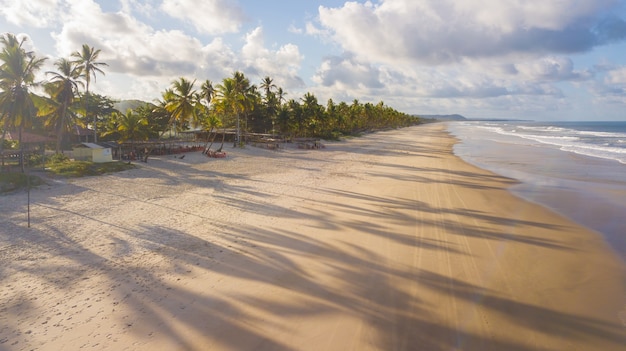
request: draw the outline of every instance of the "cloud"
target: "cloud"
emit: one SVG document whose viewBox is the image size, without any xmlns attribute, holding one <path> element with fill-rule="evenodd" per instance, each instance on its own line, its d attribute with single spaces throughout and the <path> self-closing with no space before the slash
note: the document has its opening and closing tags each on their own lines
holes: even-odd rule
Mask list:
<svg viewBox="0 0 626 351">
<path fill-rule="evenodd" d="M 620 85 L 626 87 L 626 67 L 619 67 L 610 71 L 607 76 L 605 80 L 606 84 L 611 84 Z"/>
<path fill-rule="evenodd" d="M 193 0 L 164 0 L 161 6 L 162 10 L 172 16 L 181 20 L 191 22 L 200 33 L 212 35 L 235 32 L 237 32 L 245 18 L 243 10 L 232 1 L 222 0 L 205 0 L 201 1 Z"/>
<path fill-rule="evenodd" d="M 342 89 L 349 87 L 361 86 L 370 89 L 379 89 L 384 87 L 382 73 L 377 67 L 367 63 L 360 62 L 351 55 L 345 55 L 343 56 L 331 56 L 326 58 L 323 62 L 313 78 L 313 81 L 326 87 L 336 87 Z"/>
<path fill-rule="evenodd" d="M 57 20 L 58 16 L 58 8 L 60 0 L 32 0 L 28 1 L 0 0 L 0 15 L 8 20 L 9 22 L 19 26 L 29 25 L 38 28 L 44 28 Z"/>
<path fill-rule="evenodd" d="M 590 89 L 595 94 L 595 100 L 599 103 L 613 103 L 626 104 L 626 66 L 616 66 L 614 67 L 606 68 L 604 78 L 602 82 L 594 82 Z"/>
<path fill-rule="evenodd" d="M 478 5 L 471 1 L 437 0 L 381 0 L 378 4 L 349 2 L 338 8 L 319 7 L 319 22 L 323 29 L 316 29 L 315 34 L 331 31 L 329 36 L 346 50 L 354 53 L 363 59 L 381 63 L 424 63 L 432 65 L 447 64 L 469 58 L 474 59 L 500 57 L 508 55 L 531 55 L 560 54 L 585 52 L 597 46 L 626 39 L 626 22 L 619 18 L 602 15 L 620 3 L 615 0 L 574 0 L 552 1 L 537 0 L 515 1 L 485 0 Z"/>
<path fill-rule="evenodd" d="M 109 65 L 105 72 L 120 73 L 143 77 L 152 77 L 177 75 L 184 76 L 202 73 L 202 67 L 209 67 L 208 63 L 218 62 L 222 64 L 229 63 L 224 67 L 232 67 L 234 53 L 219 39 L 215 39 L 207 45 L 179 30 L 158 30 L 139 21 L 126 12 L 105 12 L 95 3 L 83 0 L 74 3 L 63 16 L 63 24 L 59 31 L 52 33 L 59 56 L 66 57 L 86 44 L 102 51 L 99 59 Z"/>
<path fill-rule="evenodd" d="M 393 67 L 385 64 L 375 65 L 361 60 L 354 55 L 347 53 L 341 56 L 332 56 L 326 57 L 313 77 L 313 81 L 326 91 L 334 90 L 351 99 L 365 97 L 375 100 L 383 96 L 408 99 L 416 97 L 430 99 L 490 99 L 507 96 L 542 95 L 560 98 L 564 94 L 555 84 L 564 80 L 582 80 L 587 74 L 575 70 L 572 62 L 568 59 L 554 57 L 549 59 L 531 60 L 518 63 L 505 65 L 494 62 L 476 62 L 468 61 L 437 67 L 415 65 L 410 67 L 405 66 Z"/>
<path fill-rule="evenodd" d="M 574 65 L 572 60 L 568 58 L 562 57 L 549 56 L 535 60 L 514 64 L 515 73 L 522 76 L 524 80 L 537 81 L 579 81 L 589 79 L 593 77 L 593 73 L 589 70 L 575 70 Z"/>
<path fill-rule="evenodd" d="M 207 79 L 217 81 L 229 76 L 236 70 L 243 70 L 253 80 L 269 74 L 276 83 L 286 88 L 302 88 L 304 84 L 299 72 L 303 56 L 295 44 L 287 44 L 272 48 L 266 47 L 262 27 L 255 28 L 245 35 L 245 44 L 239 48 L 233 48 L 220 37 L 216 37 L 205 43 L 198 38 L 177 29 L 157 29 L 141 21 L 130 12 L 137 11 L 136 3 L 129 1 L 123 3 L 118 12 L 106 12 L 95 2 L 84 0 L 74 1 L 62 16 L 57 30 L 52 32 L 56 45 L 57 54 L 61 57 L 67 57 L 85 44 L 101 50 L 99 60 L 108 64 L 104 71 L 111 84 L 100 84 L 101 76 L 94 89 L 112 96 L 121 96 L 128 95 L 143 98 L 151 95 L 151 100 L 160 96 L 160 92 L 170 85 L 171 81 L 179 77 L 202 80 Z M 152 11 L 159 8 L 144 5 L 141 14 L 160 15 Z M 154 91 L 156 84 L 163 84 L 158 91 Z"/>
<path fill-rule="evenodd" d="M 241 51 L 242 61 L 245 66 L 245 72 L 260 77 L 269 76 L 274 79 L 277 84 L 284 86 L 284 88 L 299 88 L 304 86 L 304 82 L 298 75 L 303 57 L 299 50 L 298 46 L 291 44 L 286 44 L 274 50 L 266 49 L 263 27 L 258 27 L 247 33 L 245 43 Z"/>
</svg>

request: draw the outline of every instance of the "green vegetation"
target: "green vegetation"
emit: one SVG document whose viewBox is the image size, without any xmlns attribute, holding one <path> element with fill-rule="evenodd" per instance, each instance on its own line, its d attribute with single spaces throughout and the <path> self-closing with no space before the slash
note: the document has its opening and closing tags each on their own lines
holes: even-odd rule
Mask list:
<svg viewBox="0 0 626 351">
<path fill-rule="evenodd" d="M 104 163 L 96 163 L 85 161 L 73 161 L 62 154 L 55 154 L 46 160 L 45 165 L 42 164 L 43 158 L 39 155 L 31 155 L 27 161 L 27 164 L 32 167 L 38 167 L 45 166 L 46 172 L 56 176 L 67 177 L 75 177 L 92 176 L 123 171 L 135 168 L 135 165 L 120 161 Z M 24 188 L 28 185 L 27 173 L 22 173 L 0 172 L 0 193 L 4 193 Z M 44 183 L 40 177 L 29 174 L 31 187 L 38 186 Z"/>
<path fill-rule="evenodd" d="M 42 179 L 34 175 L 28 175 L 24 173 L 0 173 L 0 194 L 3 193 L 12 191 L 27 187 L 29 180 L 31 187 L 43 184 Z"/>
<path fill-rule="evenodd" d="M 299 98 L 286 99 L 287 93 L 266 75 L 256 86 L 241 72 L 237 71 L 214 86 L 210 80 L 206 80 L 196 89 L 196 81 L 181 77 L 173 81 L 154 104 L 133 102 L 134 109 L 118 111 L 113 100 L 90 92 L 90 84 L 107 64 L 97 60 L 101 51 L 85 44 L 68 58 L 61 58 L 54 62 L 55 71 L 45 72 L 49 80 L 40 83 L 34 80 L 46 59 L 25 50 L 26 35 L 19 38 L 10 32 L 0 36 L 2 48 L 0 55 L 0 152 L 7 148 L 21 149 L 23 132 L 57 137 L 54 150 L 59 154 L 71 144 L 70 133 L 79 127 L 92 129 L 92 140 L 136 141 L 162 138 L 166 135 L 199 127 L 206 131 L 223 130 L 220 151 L 228 128 L 237 130 L 234 145 L 243 145 L 247 141 L 242 138 L 246 133 L 266 133 L 287 138 L 314 137 L 334 140 L 373 131 L 419 124 L 421 119 L 397 111 L 383 103 L 361 103 L 357 100 L 336 103 L 331 99 L 322 105 L 314 94 L 308 92 Z M 120 168 L 116 165 L 96 165 L 78 162 L 51 162 L 49 168 L 59 174 L 74 176 L 99 174 Z M 43 160 L 31 157 L 19 165 L 23 173 L 26 165 L 40 165 Z M 4 141 L 7 130 L 20 136 L 17 144 Z M 41 96 L 34 92 L 37 86 L 43 87 Z M 215 140 L 206 140 L 208 148 Z"/>
<path fill-rule="evenodd" d="M 119 162 L 95 163 L 87 161 L 73 161 L 63 154 L 56 154 L 51 156 L 46 163 L 46 170 L 58 176 L 71 177 L 78 177 L 98 175 L 122 171 L 135 168 L 134 165 L 123 162 Z"/>
<path fill-rule="evenodd" d="M 122 171 L 135 168 L 134 164 L 130 164 L 123 162 L 118 162 L 96 163 L 85 161 L 66 161 L 64 162 L 52 162 L 47 164 L 47 170 L 52 173 L 60 176 L 69 177 L 76 177 L 91 176 Z"/>
</svg>

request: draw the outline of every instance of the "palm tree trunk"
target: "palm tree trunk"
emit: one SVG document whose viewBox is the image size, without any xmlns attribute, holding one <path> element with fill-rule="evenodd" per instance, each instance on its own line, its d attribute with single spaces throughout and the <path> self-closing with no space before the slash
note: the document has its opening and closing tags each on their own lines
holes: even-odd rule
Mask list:
<svg viewBox="0 0 626 351">
<path fill-rule="evenodd" d="M 211 139 L 211 142 L 208 149 L 210 150 L 214 142 L 216 137 L 216 133 L 213 133 L 213 135 Z"/>
<path fill-rule="evenodd" d="M 238 112 L 237 113 L 237 117 L 236 134 L 233 147 L 237 147 L 237 144 L 240 143 L 240 116 Z"/>
<path fill-rule="evenodd" d="M 57 134 L 56 151 L 54 151 L 58 154 L 61 153 L 61 147 L 63 136 L 64 127 L 66 114 L 67 110 L 67 106 L 65 102 L 64 101 L 63 106 L 61 112 L 62 113 L 60 118 L 59 125 L 57 128 Z"/>
<path fill-rule="evenodd" d="M 18 140 L 19 140 L 20 150 L 20 156 L 19 163 L 21 168 L 21 172 L 24 173 L 25 173 L 24 154 L 24 149 L 22 141 L 22 136 L 23 126 L 20 124 L 18 135 L 19 135 Z"/>
<path fill-rule="evenodd" d="M 213 127 L 211 127 L 211 128 L 208 132 L 205 145 L 204 148 L 203 154 L 207 154 L 211 147 L 213 142 L 211 141 L 213 140 L 209 140 L 209 137 L 212 131 L 213 131 Z M 212 144 L 210 145 L 209 146 L 209 141 Z"/>
<path fill-rule="evenodd" d="M 222 138 L 220 147 L 217 151 L 217 152 L 221 152 L 223 148 L 225 140 L 226 128 L 224 125 L 223 129 Z"/>
<path fill-rule="evenodd" d="M 4 124 L 2 136 L 0 140 L 0 154 L 3 152 L 4 148 L 4 143 L 6 136 L 8 121 Z"/>
</svg>

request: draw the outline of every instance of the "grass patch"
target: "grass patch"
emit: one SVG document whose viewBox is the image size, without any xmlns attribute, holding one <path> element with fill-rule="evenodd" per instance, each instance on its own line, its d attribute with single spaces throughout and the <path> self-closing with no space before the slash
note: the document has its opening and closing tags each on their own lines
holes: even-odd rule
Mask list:
<svg viewBox="0 0 626 351">
<path fill-rule="evenodd" d="M 117 161 L 116 162 L 96 163 L 85 161 L 63 161 L 61 162 L 51 162 L 46 165 L 48 171 L 56 175 L 67 177 L 74 177 L 93 176 L 122 171 L 135 168 L 135 165 Z"/>
<path fill-rule="evenodd" d="M 46 164 L 46 171 L 57 176 L 68 177 L 74 177 L 93 176 L 122 171 L 135 168 L 135 165 L 122 162 L 95 163 L 86 161 L 71 161 L 67 159 L 62 159 L 58 160 L 54 159 Z M 26 188 L 28 183 L 27 174 L 19 172 L 0 172 L 0 194 Z M 30 181 L 31 187 L 38 186 L 44 183 L 42 179 L 35 175 L 30 175 Z"/>
<path fill-rule="evenodd" d="M 4 193 L 16 190 L 27 187 L 29 179 L 31 187 L 37 186 L 43 184 L 42 179 L 34 175 L 30 175 L 28 180 L 26 173 L 0 173 L 0 193 Z"/>
</svg>

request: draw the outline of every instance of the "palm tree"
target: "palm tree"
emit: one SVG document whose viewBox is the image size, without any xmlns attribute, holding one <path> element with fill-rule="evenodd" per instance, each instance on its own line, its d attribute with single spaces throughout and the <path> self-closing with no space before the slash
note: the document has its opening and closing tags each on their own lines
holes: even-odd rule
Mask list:
<svg viewBox="0 0 626 351">
<path fill-rule="evenodd" d="M 124 114 L 120 112 L 115 113 L 115 122 L 117 125 L 117 132 L 119 132 L 121 142 L 130 140 L 131 144 L 131 150 L 136 154 L 134 143 L 137 140 L 146 140 L 149 134 L 148 121 L 139 114 L 135 113 L 130 109 Z"/>
<path fill-rule="evenodd" d="M 40 69 L 46 58 L 38 58 L 31 52 L 26 52 L 22 45 L 27 40 L 25 37 L 20 40 L 13 34 L 9 33 L 0 37 L 0 42 L 4 46 L 0 55 L 0 60 L 2 63 L 0 66 L 0 116 L 2 117 L 5 128 L 17 128 L 18 130 L 20 147 L 22 147 L 22 130 L 31 123 L 36 114 L 36 108 L 34 102 L 35 96 L 29 90 L 38 84 L 35 81 L 35 74 Z M 24 171 L 24 165 L 21 161 L 22 171 Z"/>
<path fill-rule="evenodd" d="M 299 131 L 305 130 L 304 131 L 306 137 L 307 132 L 316 136 L 317 132 L 316 128 L 320 121 L 323 107 L 319 104 L 317 99 L 312 93 L 308 92 L 301 98 L 302 104 L 301 109 L 302 113 L 301 117 L 299 121 Z"/>
<path fill-rule="evenodd" d="M 273 79 L 268 76 L 267 76 L 262 79 L 262 81 L 260 86 L 264 91 L 266 100 L 269 100 L 270 95 L 273 94 L 273 89 L 277 88 L 277 86 L 273 83 Z"/>
<path fill-rule="evenodd" d="M 46 85 L 46 89 L 49 93 L 51 98 L 56 106 L 47 123 L 52 126 L 55 131 L 57 138 L 56 149 L 56 153 L 60 153 L 64 132 L 71 128 L 70 118 L 72 114 L 70 108 L 74 102 L 76 97 L 79 85 L 84 85 L 79 79 L 81 75 L 81 68 L 73 62 L 65 58 L 61 58 L 54 63 L 59 72 L 45 72 L 53 76 L 50 79 L 50 83 Z"/>
<path fill-rule="evenodd" d="M 209 138 L 215 128 L 219 127 L 221 122 L 217 116 L 211 114 L 211 103 L 215 97 L 216 91 L 213 84 L 210 80 L 205 80 L 201 86 L 198 100 L 200 101 L 204 100 L 207 105 L 203 105 L 202 112 L 203 113 L 202 124 L 205 130 L 207 130 L 207 138 L 206 143 L 204 149 L 204 153 L 208 153 L 214 141 L 215 135 L 213 137 L 210 141 Z"/>
<path fill-rule="evenodd" d="M 209 80 L 205 80 L 201 86 L 200 91 L 200 97 L 206 101 L 207 105 L 207 107 L 211 105 L 210 104 L 215 95 L 215 88 L 213 87 L 213 83 Z"/>
<path fill-rule="evenodd" d="M 263 78 L 260 86 L 265 92 L 264 100 L 265 108 L 265 116 L 272 126 L 272 134 L 274 134 L 275 119 L 280 103 L 279 99 L 274 91 L 277 87 L 269 76 L 265 76 L 267 77 Z M 282 92 L 282 88 L 278 91 Z M 266 123 L 263 124 L 267 125 Z"/>
<path fill-rule="evenodd" d="M 282 106 L 282 104 L 286 102 L 286 95 L 288 95 L 287 93 L 283 91 L 282 87 L 279 87 L 276 94 L 277 96 L 277 98 L 278 104 Z"/>
<path fill-rule="evenodd" d="M 201 123 L 199 111 L 200 104 L 198 100 L 198 95 L 194 89 L 195 80 L 190 81 L 182 77 L 172 82 L 172 87 L 168 93 L 164 94 L 165 103 L 165 108 L 171 115 L 171 124 L 177 122 L 181 125 L 187 125 L 190 121 L 195 127 Z"/>
<path fill-rule="evenodd" d="M 215 134 L 213 134 L 213 139 L 212 137 L 209 141 L 209 137 L 215 129 L 219 127 L 222 123 L 216 115 L 212 114 L 208 114 L 203 122 L 204 129 L 208 131 L 207 138 L 204 149 L 204 153 L 207 154 L 210 150 L 215 138 Z M 220 150 L 221 152 L 221 147 Z"/>
<path fill-rule="evenodd" d="M 237 138 L 236 143 L 241 141 L 241 135 L 240 116 L 239 112 L 243 113 L 246 118 L 246 126 L 247 124 L 247 112 L 253 109 L 254 103 L 258 96 L 258 93 L 255 86 L 250 84 L 249 79 L 240 71 L 234 72 L 232 77 L 235 93 L 235 99 L 238 100 L 241 110 L 237 112 Z"/>
<path fill-rule="evenodd" d="M 239 112 L 241 109 L 241 105 L 240 101 L 237 97 L 237 93 L 235 87 L 235 81 L 231 78 L 224 78 L 221 84 L 216 85 L 216 94 L 215 98 L 216 102 L 215 107 L 218 113 L 219 113 L 223 116 L 232 115 L 237 115 L 237 134 L 236 139 L 234 142 L 234 146 L 236 146 L 239 135 Z M 226 124 L 224 122 L 223 124 L 224 131 L 223 138 L 224 140 Z M 222 146 L 223 148 L 223 141 Z"/>
<path fill-rule="evenodd" d="M 79 65 L 84 79 L 86 83 L 86 94 L 87 98 L 85 101 L 85 118 L 88 118 L 88 100 L 91 77 L 93 76 L 94 80 L 96 79 L 96 73 L 100 73 L 104 75 L 104 71 L 99 66 L 108 66 L 106 63 L 97 61 L 101 50 L 96 50 L 84 43 L 80 51 L 73 52 L 71 56 L 76 58 L 73 62 Z M 94 122 L 94 142 L 97 142 L 97 115 L 94 115 L 93 124 Z"/>
</svg>

